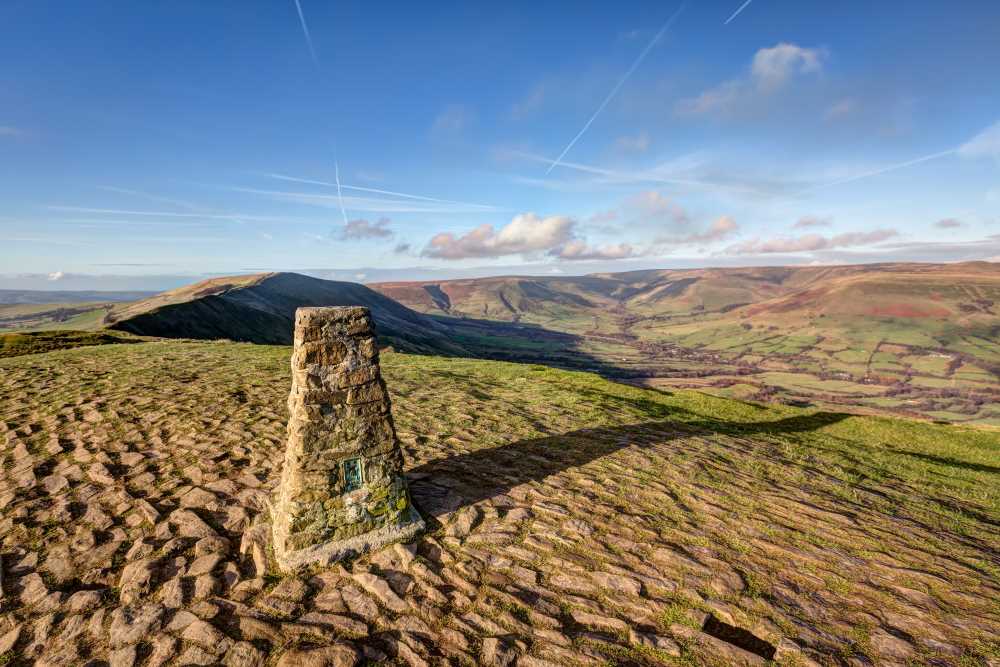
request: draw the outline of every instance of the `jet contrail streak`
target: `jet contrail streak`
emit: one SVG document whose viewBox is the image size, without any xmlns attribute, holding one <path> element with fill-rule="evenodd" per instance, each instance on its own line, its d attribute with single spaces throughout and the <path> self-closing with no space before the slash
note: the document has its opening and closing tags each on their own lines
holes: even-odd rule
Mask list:
<svg viewBox="0 0 1000 667">
<path fill-rule="evenodd" d="M 310 33 L 301 7 L 300 0 L 293 0 L 296 7 L 306 42 L 312 59 L 318 67 L 318 59 L 316 55 Z"/>
<path fill-rule="evenodd" d="M 561 161 L 588 129 L 597 117 L 616 95 L 618 91 L 630 77 L 642 62 L 651 50 L 678 17 L 687 4 L 683 2 L 678 9 L 666 22 L 647 45 L 635 60 L 625 74 L 618 82 L 580 131 L 564 149 L 554 162 L 550 165 L 545 174 L 549 174 Z"/>
<path fill-rule="evenodd" d="M 169 204 L 193 211 L 202 212 L 210 212 L 203 207 L 184 201 L 150 194 L 145 192 L 139 191 L 113 186 L 97 186 L 97 188 L 105 191 L 137 197 L 144 198 L 151 201 Z"/>
<path fill-rule="evenodd" d="M 630 182 L 657 183 L 685 186 L 699 187 L 716 190 L 753 193 L 758 192 L 753 188 L 744 186 L 689 179 L 676 178 L 659 174 L 654 171 L 632 172 L 622 172 L 573 162 L 565 161 L 560 164 L 566 168 L 582 172 L 603 176 L 608 179 L 625 183 Z M 519 157 L 533 161 L 552 164 L 553 161 L 545 157 L 513 150 L 510 154 Z"/>
<path fill-rule="evenodd" d="M 911 160 L 853 176 L 826 183 L 802 191 L 807 192 L 823 189 L 856 181 L 894 171 L 956 153 L 960 149 L 956 148 L 952 148 L 947 150 L 913 159 Z"/>
<path fill-rule="evenodd" d="M 417 200 L 440 203 L 444 203 L 467 206 L 487 210 L 497 210 L 495 206 L 423 196 L 387 190 L 357 186 L 344 185 L 340 185 L 341 188 L 355 191 L 389 195 Z M 270 174 L 271 177 L 280 180 L 332 187 L 336 187 L 338 185 L 316 180 L 299 178 L 278 174 Z"/>
<path fill-rule="evenodd" d="M 335 160 L 335 175 L 338 198 L 345 228 L 348 224 L 348 220 L 344 206 L 340 180 L 339 177 L 339 163 Z"/>
<path fill-rule="evenodd" d="M 751 4 L 752 0 L 746 0 L 724 23 L 724 25 L 728 25 L 732 21 L 750 4 Z"/>
</svg>

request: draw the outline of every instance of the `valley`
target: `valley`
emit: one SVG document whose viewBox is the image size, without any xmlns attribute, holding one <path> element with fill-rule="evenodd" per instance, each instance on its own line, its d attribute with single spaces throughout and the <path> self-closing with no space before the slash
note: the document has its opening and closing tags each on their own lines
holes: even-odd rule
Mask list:
<svg viewBox="0 0 1000 667">
<path fill-rule="evenodd" d="M 445 281 L 361 284 L 323 280 L 293 273 L 271 273 L 215 278 L 136 301 L 45 304 L 23 303 L 0 306 L 0 327 L 6 323 L 8 350 L 31 348 L 24 331 L 114 331 L 149 338 L 225 339 L 263 344 L 290 344 L 292 314 L 297 306 L 362 304 L 372 308 L 383 345 L 399 351 L 531 363 L 595 372 L 614 380 L 660 390 L 691 389 L 738 400 L 824 407 L 870 414 L 894 414 L 951 423 L 1000 426 L 1000 265 L 979 262 L 960 264 L 906 264 L 643 271 L 555 277 L 514 276 Z M 62 336 L 66 346 L 74 346 L 86 337 Z"/>
<path fill-rule="evenodd" d="M 416 310 L 472 321 L 511 322 L 572 335 L 578 367 L 589 367 L 611 377 L 653 388 L 693 388 L 731 398 L 832 406 L 875 412 L 890 412 L 944 421 L 1000 424 L 1000 348 L 997 343 L 1000 332 L 1000 272 L 996 264 L 970 263 L 953 265 L 899 264 L 859 266 L 649 271 L 576 277 L 509 277 L 423 283 L 384 283 L 371 286 Z"/>
</svg>

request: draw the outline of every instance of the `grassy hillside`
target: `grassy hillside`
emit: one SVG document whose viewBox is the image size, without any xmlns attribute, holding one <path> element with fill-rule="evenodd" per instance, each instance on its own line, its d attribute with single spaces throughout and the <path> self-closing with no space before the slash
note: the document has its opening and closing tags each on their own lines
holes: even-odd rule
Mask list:
<svg viewBox="0 0 1000 667">
<path fill-rule="evenodd" d="M 269 273 L 216 278 L 162 293 L 148 299 L 114 308 L 103 320 L 103 324 L 111 328 L 141 335 L 176 338 L 225 339 L 266 344 L 289 344 L 292 339 L 294 313 L 297 307 L 362 305 L 370 308 L 382 341 L 408 351 L 457 353 L 462 351 L 447 335 L 448 329 L 434 320 L 412 310 L 360 284 L 323 280 L 292 273 Z"/>
<path fill-rule="evenodd" d="M 592 375 L 521 364 L 389 354 L 382 357 L 415 501 L 431 526 L 412 551 L 393 549 L 337 568 L 281 577 L 267 567 L 267 497 L 278 481 L 283 450 L 290 348 L 226 343 L 147 342 L 141 345 L 111 345 L 0 359 L 0 431 L 3 435 L 0 495 L 4 604 L 0 625 L 8 665 L 38 660 L 74 664 L 152 653 L 187 664 L 266 658 L 282 666 L 326 659 L 470 664 L 522 654 L 519 664 L 721 665 L 756 664 L 773 652 L 777 664 L 988 665 L 1000 660 L 1000 435 L 995 431 L 778 406 L 765 407 L 688 391 L 663 392 L 616 384 Z"/>
<path fill-rule="evenodd" d="M 904 264 L 822 267 L 781 267 L 643 271 L 575 277 L 530 278 L 510 277 L 423 283 L 389 283 L 372 285 L 385 294 L 423 312 L 532 324 L 578 337 L 575 350 L 598 362 L 607 374 L 659 387 L 690 387 L 738 398 L 768 399 L 881 412 L 886 411 L 947 421 L 1000 424 L 1000 272 L 1000 264 L 982 262 L 950 265 Z"/>
<path fill-rule="evenodd" d="M 0 305 L 0 332 L 31 331 L 42 331 L 58 329 L 85 330 L 98 328 L 103 317 L 113 306 L 108 303 L 84 303 L 11 304 Z"/>
<path fill-rule="evenodd" d="M 141 339 L 117 332 L 99 332 L 60 330 L 41 331 L 0 334 L 0 358 L 27 355 L 86 346 L 102 345 L 120 343 L 140 343 Z"/>
</svg>

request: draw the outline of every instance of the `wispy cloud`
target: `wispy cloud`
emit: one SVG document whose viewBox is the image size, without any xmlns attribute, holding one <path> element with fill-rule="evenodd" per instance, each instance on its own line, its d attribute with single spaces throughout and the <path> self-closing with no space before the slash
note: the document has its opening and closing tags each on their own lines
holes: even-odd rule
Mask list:
<svg viewBox="0 0 1000 667">
<path fill-rule="evenodd" d="M 460 204 L 432 203 L 425 205 L 409 200 L 395 200 L 380 198 L 327 195 L 312 193 L 236 187 L 230 187 L 229 190 L 265 196 L 277 200 L 327 208 L 339 209 L 342 203 L 346 208 L 355 211 L 390 213 L 429 213 L 468 214 L 485 212 L 481 207 Z"/>
<path fill-rule="evenodd" d="M 304 36 L 311 58 L 316 66 L 320 65 L 313 45 L 313 44 L 310 32 L 299 0 L 294 0 L 294 2 L 298 15 Z"/>
<path fill-rule="evenodd" d="M 967 159 L 990 158 L 1000 160 L 1000 120 L 962 144 L 948 149 L 901 162 L 892 164 L 876 169 L 863 172 L 829 182 L 807 188 L 801 192 L 806 193 L 849 183 L 892 172 L 948 156 L 956 156 Z"/>
<path fill-rule="evenodd" d="M 316 185 L 327 187 L 339 187 L 345 190 L 370 193 L 429 202 L 451 204 L 492 211 L 501 210 L 497 207 L 492 205 L 472 203 L 463 201 L 453 200 L 375 188 L 333 183 L 278 174 L 269 174 L 272 178 L 285 181 Z"/>
<path fill-rule="evenodd" d="M 27 243 L 45 245 L 59 245 L 75 247 L 95 246 L 99 244 L 95 242 L 80 241 L 72 239 L 58 238 L 42 236 L 10 236 L 8 237 L 0 237 L 0 242 L 5 243 Z"/>
<path fill-rule="evenodd" d="M 167 204 L 192 211 L 209 212 L 209 209 L 193 203 L 181 200 L 155 195 L 140 191 L 114 186 L 97 186 L 97 189 L 118 194 L 122 194 L 143 199 L 154 202 Z"/>
<path fill-rule="evenodd" d="M 958 147 L 957 151 L 960 156 L 968 158 L 979 158 L 988 157 L 1000 160 L 1000 120 L 978 134 L 967 142 Z"/>
<path fill-rule="evenodd" d="M 760 196 L 770 194 L 754 186 L 737 183 L 729 183 L 691 178 L 686 178 L 670 175 L 674 165 L 667 164 L 645 170 L 635 171 L 614 170 L 570 161 L 562 161 L 560 167 L 602 177 L 598 183 L 637 184 L 664 184 L 702 188 L 711 190 Z M 540 155 L 519 151 L 508 151 L 509 155 L 535 162 L 554 164 L 553 160 Z M 543 185 L 545 182 L 521 178 L 525 184 Z"/>
<path fill-rule="evenodd" d="M 437 115 L 432 124 L 431 130 L 433 134 L 443 137 L 456 135 L 460 133 L 470 125 L 474 119 L 474 114 L 471 109 L 463 105 L 454 104 L 448 106 Z"/>
<path fill-rule="evenodd" d="M 358 219 L 347 222 L 338 235 L 339 240 L 346 241 L 357 241 L 373 239 L 383 239 L 390 238 L 395 234 L 389 227 L 391 221 L 387 218 L 383 217 L 373 223 L 365 219 Z"/>
<path fill-rule="evenodd" d="M 952 229 L 964 227 L 964 223 L 957 219 L 953 218 L 948 218 L 937 221 L 934 224 L 935 227 L 941 229 Z"/>
<path fill-rule="evenodd" d="M 559 259 L 575 261 L 598 260 L 617 260 L 630 258 L 638 256 L 639 252 L 631 245 L 627 243 L 622 243 L 602 245 L 591 245 L 582 240 L 573 240 L 563 246 L 550 251 L 550 255 Z"/>
<path fill-rule="evenodd" d="M 615 146 L 619 151 L 631 153 L 642 153 L 648 150 L 650 146 L 650 138 L 647 132 L 641 132 L 634 136 L 622 136 L 615 140 Z"/>
<path fill-rule="evenodd" d="M 125 209 L 87 207 L 63 205 L 48 205 L 47 210 L 127 216 L 215 220 L 238 221 L 269 222 L 311 221 L 305 219 L 273 216 L 263 216 L 240 213 L 182 213 L 174 211 L 160 211 Z"/>
<path fill-rule="evenodd" d="M 526 117 L 541 106 L 546 96 L 547 90 L 545 84 L 537 84 L 524 99 L 514 104 L 511 109 L 511 116 L 518 120 Z"/>
<path fill-rule="evenodd" d="M 894 229 L 877 229 L 870 232 L 850 232 L 828 237 L 817 234 L 809 234 L 798 237 L 777 238 L 768 240 L 754 239 L 727 248 L 725 253 L 732 255 L 751 255 L 811 252 L 877 244 L 899 235 L 898 231 Z"/>
<path fill-rule="evenodd" d="M 750 101 L 764 99 L 782 89 L 796 75 L 821 72 L 827 53 L 823 49 L 801 47 L 795 44 L 782 42 L 772 47 L 759 49 L 755 54 L 748 73 L 742 77 L 729 80 L 706 90 L 697 96 L 679 101 L 676 106 L 676 112 L 681 115 L 696 115 L 729 112 L 741 109 Z"/>
<path fill-rule="evenodd" d="M 958 151 L 958 147 L 922 156 L 917 158 L 879 168 L 829 182 L 813 186 L 802 191 L 802 193 L 807 193 L 853 182 L 888 173 L 933 160 L 950 155 L 954 155 Z"/>
<path fill-rule="evenodd" d="M 829 227 L 833 222 L 828 218 L 821 218 L 813 216 L 803 216 L 792 225 L 793 229 L 809 229 L 819 227 Z"/>
<path fill-rule="evenodd" d="M 824 119 L 830 121 L 846 117 L 854 113 L 858 106 L 855 100 L 849 98 L 840 100 L 831 106 L 824 114 Z"/>
<path fill-rule="evenodd" d="M 624 75 L 612 89 L 575 137 L 567 145 L 555 160 L 550 165 L 546 172 L 547 175 L 556 167 L 585 133 L 604 109 L 617 94 L 619 90 L 627 81 L 657 43 L 680 15 L 686 6 L 686 1 L 674 12 L 635 59 Z"/>
<path fill-rule="evenodd" d="M 732 21 L 748 6 L 751 4 L 752 0 L 746 0 L 743 4 L 739 6 L 736 10 L 724 23 L 724 25 L 728 25 Z"/>
<path fill-rule="evenodd" d="M 662 237 L 657 239 L 658 243 L 676 245 L 704 245 L 716 243 L 730 238 L 738 232 L 739 226 L 731 216 L 721 216 L 711 223 L 708 227 L 701 231 L 694 231 L 678 237 Z"/>
</svg>

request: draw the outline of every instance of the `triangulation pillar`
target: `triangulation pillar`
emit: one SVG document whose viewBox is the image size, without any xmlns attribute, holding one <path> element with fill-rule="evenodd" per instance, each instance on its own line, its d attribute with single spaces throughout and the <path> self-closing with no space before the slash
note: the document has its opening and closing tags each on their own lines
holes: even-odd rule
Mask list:
<svg viewBox="0 0 1000 667">
<path fill-rule="evenodd" d="M 412 505 L 402 470 L 402 452 L 395 432 L 388 393 L 381 377 L 373 323 L 369 310 L 363 307 L 315 307 L 296 310 L 287 445 L 279 491 L 273 514 L 273 533 L 276 559 L 283 571 L 314 563 L 325 564 L 413 537 L 425 527 L 423 521 Z"/>
</svg>

